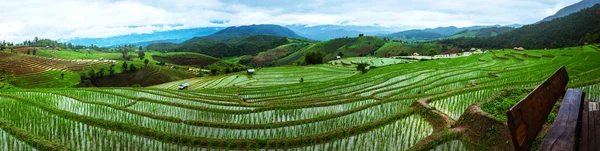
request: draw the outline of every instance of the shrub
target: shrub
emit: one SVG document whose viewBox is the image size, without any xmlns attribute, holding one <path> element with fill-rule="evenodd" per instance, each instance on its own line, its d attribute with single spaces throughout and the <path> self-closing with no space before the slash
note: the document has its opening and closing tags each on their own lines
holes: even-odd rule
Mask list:
<svg viewBox="0 0 600 151">
<path fill-rule="evenodd" d="M 318 64 L 322 64 L 323 62 L 323 58 L 325 57 L 325 53 L 324 53 L 320 51 L 310 51 L 306 53 L 304 57 L 305 57 L 304 63 L 305 65 Z"/>
<path fill-rule="evenodd" d="M 482 110 L 495 116 L 503 120 L 507 120 L 506 114 L 506 110 L 507 111 L 518 102 L 524 98 L 532 90 L 528 89 L 507 89 L 509 90 L 504 90 L 490 100 L 482 104 Z"/>
<path fill-rule="evenodd" d="M 367 66 L 368 68 L 369 64 L 367 63 L 358 63 L 356 68 L 358 72 L 359 71 L 363 73 L 363 74 L 368 72 Z"/>
</svg>

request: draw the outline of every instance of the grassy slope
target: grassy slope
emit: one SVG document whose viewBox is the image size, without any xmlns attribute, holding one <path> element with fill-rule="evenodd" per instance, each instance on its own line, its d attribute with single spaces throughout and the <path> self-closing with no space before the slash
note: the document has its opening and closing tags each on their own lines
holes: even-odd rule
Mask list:
<svg viewBox="0 0 600 151">
<path fill-rule="evenodd" d="M 152 58 L 153 59 L 157 61 L 158 61 L 180 65 L 199 66 L 197 67 L 202 66 L 204 67 L 216 62 L 220 60 L 219 59 L 209 56 L 197 53 L 189 52 L 176 52 L 172 53 L 165 53 L 161 54 L 155 53 L 151 54 Z"/>
<path fill-rule="evenodd" d="M 9 78 L 10 84 L 18 87 L 25 88 L 55 88 L 72 87 L 79 84 L 79 80 L 80 76 L 76 73 L 72 72 L 52 71 L 47 71 L 42 73 L 30 75 L 14 77 Z M 62 73 L 65 73 L 64 79 L 60 78 Z"/>
<path fill-rule="evenodd" d="M 320 51 L 326 53 L 325 59 L 326 61 L 333 60 L 341 51 L 345 56 L 349 57 L 366 56 L 373 52 L 385 44 L 385 41 L 381 38 L 369 36 L 363 36 L 365 37 L 345 38 L 339 38 L 331 40 L 321 42 L 313 44 L 299 51 L 277 60 L 275 64 L 278 65 L 289 65 L 294 64 L 298 62 L 302 62 L 303 58 L 303 53 L 311 51 Z"/>
<path fill-rule="evenodd" d="M 139 68 L 134 72 L 129 72 L 115 75 L 106 77 L 101 79 L 94 83 L 95 86 L 100 87 L 125 87 L 132 86 L 138 84 L 141 86 L 147 86 L 159 84 L 163 83 L 191 78 L 193 77 L 191 73 L 159 66 L 149 65 L 151 66 Z"/>
</svg>

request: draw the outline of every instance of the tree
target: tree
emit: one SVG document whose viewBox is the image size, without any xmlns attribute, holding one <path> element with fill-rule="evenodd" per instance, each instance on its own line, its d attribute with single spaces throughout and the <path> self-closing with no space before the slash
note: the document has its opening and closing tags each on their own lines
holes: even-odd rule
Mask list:
<svg viewBox="0 0 600 151">
<path fill-rule="evenodd" d="M 61 73 L 61 79 L 64 80 L 64 78 L 65 74 L 63 73 Z"/>
<path fill-rule="evenodd" d="M 128 48 L 124 47 L 121 47 L 120 50 L 122 54 L 122 58 L 126 60 L 130 59 L 128 57 Z"/>
<path fill-rule="evenodd" d="M 136 71 L 136 68 L 133 63 L 131 65 L 130 63 L 129 71 L 132 72 Z"/>
<path fill-rule="evenodd" d="M 218 70 L 213 68 L 211 69 L 210 70 L 210 71 L 212 75 L 216 75 Z"/>
<path fill-rule="evenodd" d="M 91 69 L 88 74 L 89 76 L 89 78 L 92 82 L 96 80 L 97 76 L 97 75 L 94 69 Z"/>
<path fill-rule="evenodd" d="M 428 56 L 433 56 L 438 54 L 438 52 L 436 50 L 432 49 L 431 49 L 425 54 Z"/>
<path fill-rule="evenodd" d="M 31 54 L 36 55 L 37 48 L 36 50 L 34 47 L 33 52 L 33 53 Z"/>
<path fill-rule="evenodd" d="M 143 60 L 145 57 L 145 52 L 144 51 L 140 49 L 138 52 L 138 56 L 140 60 Z M 140 47 L 141 49 L 141 46 Z"/>
<path fill-rule="evenodd" d="M 358 35 L 360 36 L 358 37 L 363 37 L 365 35 L 362 33 Z"/>
<path fill-rule="evenodd" d="M 367 63 L 358 63 L 356 68 L 358 72 L 359 71 L 363 73 L 363 74 L 368 72 L 367 68 L 366 67 L 370 65 Z"/>
<path fill-rule="evenodd" d="M 122 65 L 122 72 L 126 72 L 127 71 L 128 65 L 125 61 Z"/>
<path fill-rule="evenodd" d="M 343 57 L 344 55 L 341 51 L 340 53 L 339 51 L 338 56 Z"/>
<path fill-rule="evenodd" d="M 97 74 L 99 75 L 96 77 L 100 78 L 103 78 L 105 70 L 105 68 L 101 68 L 99 72 Z"/>
<path fill-rule="evenodd" d="M 326 54 L 320 51 L 310 51 L 306 53 L 305 56 L 304 64 L 308 65 L 315 64 L 321 64 L 323 63 L 323 59 L 325 55 Z"/>
<path fill-rule="evenodd" d="M 112 75 L 110 76 L 114 75 L 115 70 L 114 72 L 114 66 L 116 65 L 112 64 L 109 68 L 109 75 Z"/>
<path fill-rule="evenodd" d="M 30 49 L 28 49 L 27 52 L 28 56 L 30 53 Z"/>
<path fill-rule="evenodd" d="M 226 74 L 228 74 L 232 72 L 232 69 L 230 68 L 226 68 L 225 71 Z"/>
<path fill-rule="evenodd" d="M 144 61 L 145 66 L 147 67 L 149 62 L 148 58 L 147 60 L 146 58 Z"/>
</svg>

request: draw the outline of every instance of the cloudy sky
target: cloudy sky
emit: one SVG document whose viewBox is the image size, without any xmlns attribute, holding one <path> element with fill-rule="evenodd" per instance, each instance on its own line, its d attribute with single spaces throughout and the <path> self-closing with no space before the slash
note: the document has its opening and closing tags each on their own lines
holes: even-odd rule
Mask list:
<svg viewBox="0 0 600 151">
<path fill-rule="evenodd" d="M 429 28 L 441 26 L 455 26 L 462 27 L 476 25 L 489 25 L 528 24 L 539 21 L 545 17 L 553 14 L 561 8 L 581 0 L 51 0 L 0 0 L 0 40 L 18 42 L 38 36 L 42 38 L 63 39 L 78 37 L 105 37 L 135 33 L 149 33 L 156 31 L 213 26 L 229 26 L 259 24 L 278 24 L 282 25 L 295 24 L 318 25 L 328 24 L 341 25 L 372 25 L 401 28 L 406 29 Z"/>
</svg>

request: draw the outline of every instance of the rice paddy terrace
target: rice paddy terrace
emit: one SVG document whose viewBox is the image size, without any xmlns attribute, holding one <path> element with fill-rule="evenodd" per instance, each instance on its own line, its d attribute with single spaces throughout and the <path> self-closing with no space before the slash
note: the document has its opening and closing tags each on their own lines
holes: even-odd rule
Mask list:
<svg viewBox="0 0 600 151">
<path fill-rule="evenodd" d="M 106 64 L 111 63 L 110 61 L 88 60 L 68 60 L 52 58 L 46 58 L 40 57 L 21 54 L 17 54 L 7 53 L 0 52 L 0 69 L 12 74 L 15 76 L 20 76 L 36 74 L 48 71 L 79 71 L 84 69 L 84 68 L 102 64 Z"/>
<path fill-rule="evenodd" d="M 360 74 L 352 67 L 336 66 L 331 64 L 300 67 L 280 67 L 259 69 L 255 75 L 235 74 L 226 76 L 185 80 L 144 88 L 29 89 L 0 91 L 0 150 L 100 150 L 230 150 L 234 149 L 251 150 L 374 150 L 463 150 L 475 145 L 461 130 L 451 131 L 469 106 L 482 101 L 507 88 L 530 88 L 538 85 L 561 66 L 566 66 L 571 80 L 568 87 L 580 88 L 586 92 L 588 100 L 600 101 L 600 54 L 596 46 L 561 50 L 535 51 L 495 51 L 483 54 L 453 59 L 441 59 L 385 66 L 373 69 L 365 74 Z M 190 83 L 190 89 L 182 91 L 174 90 L 181 83 Z"/>
</svg>

